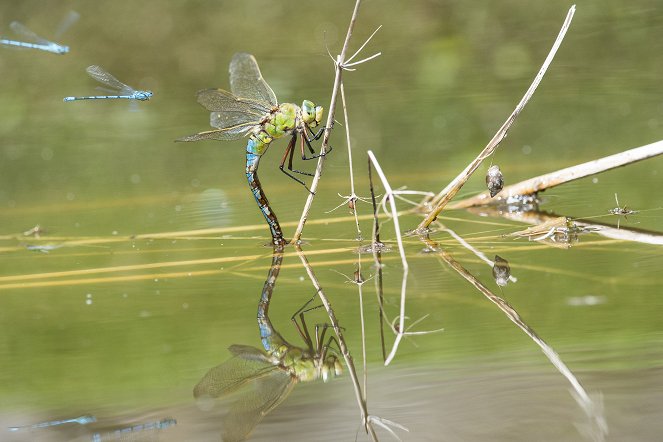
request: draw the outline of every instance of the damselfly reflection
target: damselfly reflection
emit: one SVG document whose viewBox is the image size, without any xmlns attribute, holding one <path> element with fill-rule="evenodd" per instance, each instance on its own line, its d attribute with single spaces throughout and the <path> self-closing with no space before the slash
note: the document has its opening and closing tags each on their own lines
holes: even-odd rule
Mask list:
<svg viewBox="0 0 663 442">
<path fill-rule="evenodd" d="M 177 424 L 176 419 L 169 418 L 158 421 L 140 424 L 102 433 L 97 432 L 93 434 L 91 441 L 93 442 L 128 441 L 149 441 L 156 440 L 155 433 Z"/>
<path fill-rule="evenodd" d="M 288 395 L 296 383 L 312 381 L 321 378 L 326 382 L 332 377 L 340 375 L 342 371 L 341 363 L 329 346 L 334 337 L 325 340 L 325 327 L 320 334 L 317 326 L 315 336 L 315 346 L 304 320 L 307 304 L 291 317 L 307 346 L 300 347 L 287 342 L 273 327 L 268 315 L 269 304 L 282 261 L 282 254 L 275 251 L 269 273 L 263 289 L 258 308 L 258 325 L 264 350 L 245 345 L 233 345 L 229 347 L 233 357 L 222 364 L 209 370 L 194 389 L 194 396 L 202 402 L 230 394 L 245 386 L 251 386 L 231 406 L 230 410 L 224 421 L 223 441 L 240 441 L 246 438 L 263 417 L 279 405 Z"/>
<path fill-rule="evenodd" d="M 81 425 L 85 425 L 96 422 L 96 417 L 89 415 L 84 415 L 76 418 L 48 421 L 30 425 L 9 427 L 8 430 L 12 432 L 23 430 L 27 430 L 44 428 L 63 425 L 66 424 L 75 423 Z"/>
<path fill-rule="evenodd" d="M 143 101 L 149 100 L 153 93 L 150 91 L 137 90 L 121 82 L 108 72 L 99 66 L 93 65 L 86 68 L 86 72 L 94 79 L 103 84 L 116 94 L 112 95 L 90 96 L 76 97 L 70 96 L 63 99 L 65 102 L 81 100 L 110 99 L 125 99 Z"/>
<path fill-rule="evenodd" d="M 15 34 L 28 41 L 21 41 L 10 39 L 0 39 L 0 44 L 11 47 L 34 49 L 61 55 L 63 55 L 69 52 L 69 46 L 59 44 L 41 37 L 28 28 L 24 25 L 17 21 L 13 21 L 9 26 Z M 63 19 L 55 35 L 58 37 L 79 19 L 80 15 L 74 11 L 70 11 Z"/>
</svg>

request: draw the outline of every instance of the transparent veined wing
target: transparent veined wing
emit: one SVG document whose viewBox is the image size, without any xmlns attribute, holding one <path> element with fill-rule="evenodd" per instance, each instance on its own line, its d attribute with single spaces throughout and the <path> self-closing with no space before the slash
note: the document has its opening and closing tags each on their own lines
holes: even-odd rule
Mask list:
<svg viewBox="0 0 663 442">
<path fill-rule="evenodd" d="M 233 392 L 240 388 L 248 382 L 254 379 L 266 376 L 273 371 L 280 371 L 278 366 L 272 364 L 268 357 L 257 349 L 246 346 L 252 350 L 239 353 L 235 353 L 234 357 L 215 367 L 209 370 L 201 380 L 194 388 L 194 398 L 210 397 L 216 398 Z"/>
<path fill-rule="evenodd" d="M 252 99 L 266 103 L 268 103 L 273 106 L 277 106 L 278 104 L 276 97 L 270 86 L 266 83 L 261 74 L 256 60 L 253 55 L 246 53 L 237 53 L 232 58 L 229 69 L 230 75 L 231 92 L 238 97 Z"/>
<path fill-rule="evenodd" d="M 218 129 L 209 131 L 205 131 L 179 138 L 175 141 L 182 142 L 188 142 L 208 140 L 229 141 L 241 138 L 254 126 L 251 125 L 245 125 L 229 130 L 224 130 Z"/>
<path fill-rule="evenodd" d="M 222 441 L 243 441 L 263 418 L 267 414 L 281 403 L 288 396 L 297 380 L 284 370 L 278 369 L 270 372 L 265 376 L 256 379 L 253 383 L 254 388 L 240 396 L 232 405 L 228 414 L 224 419 L 224 429 Z"/>
<path fill-rule="evenodd" d="M 61 37 L 69 28 L 79 20 L 80 14 L 75 11 L 70 10 L 64 17 L 60 23 L 54 35 L 56 39 L 57 38 Z"/>
<path fill-rule="evenodd" d="M 20 22 L 14 21 L 10 23 L 10 27 L 14 33 L 24 38 L 33 42 L 36 42 L 40 44 L 47 44 L 51 43 L 51 42 L 37 35 Z"/>
<path fill-rule="evenodd" d="M 240 98 L 227 91 L 220 89 L 206 89 L 198 92 L 197 101 L 208 110 L 212 113 L 210 119 L 211 126 L 220 129 L 224 129 L 246 124 L 259 125 L 264 117 L 268 116 L 272 110 L 272 106 L 265 103 L 261 103 L 251 99 Z"/>
<path fill-rule="evenodd" d="M 133 88 L 123 83 L 116 78 L 111 74 L 99 66 L 95 65 L 91 65 L 86 68 L 86 72 L 94 79 L 99 82 L 113 89 L 119 90 L 123 94 L 130 94 L 134 92 Z"/>
</svg>

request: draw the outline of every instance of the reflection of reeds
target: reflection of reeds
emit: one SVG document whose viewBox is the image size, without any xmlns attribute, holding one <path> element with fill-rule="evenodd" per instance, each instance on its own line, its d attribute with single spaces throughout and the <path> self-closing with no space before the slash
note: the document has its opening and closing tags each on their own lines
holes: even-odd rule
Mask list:
<svg viewBox="0 0 663 442">
<path fill-rule="evenodd" d="M 374 441 L 378 441 L 377 436 L 372 426 L 370 416 L 367 409 L 367 404 L 358 379 L 353 359 L 346 345 L 342 330 L 329 301 L 324 292 L 308 260 L 299 245 L 295 245 L 299 257 L 326 311 L 338 341 L 340 351 L 344 359 L 354 387 L 357 402 L 360 408 L 363 425 Z"/>
<path fill-rule="evenodd" d="M 580 382 L 558 355 L 520 316 L 516 310 L 503 299 L 496 295 L 468 271 L 446 251 L 437 249 L 437 245 L 429 240 L 423 240 L 428 248 L 437 251 L 439 256 L 454 270 L 501 310 L 508 318 L 535 342 L 557 370 L 566 378 L 571 385 L 573 396 L 587 416 L 590 422 L 589 427 L 595 440 L 603 441 L 608 432 L 607 423 L 603 415 L 601 404 L 594 401 L 588 394 Z"/>
</svg>

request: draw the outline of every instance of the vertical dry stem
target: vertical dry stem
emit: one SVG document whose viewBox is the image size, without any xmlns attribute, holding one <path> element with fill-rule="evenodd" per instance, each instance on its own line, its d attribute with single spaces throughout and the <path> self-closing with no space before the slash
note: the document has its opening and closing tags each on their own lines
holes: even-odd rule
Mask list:
<svg viewBox="0 0 663 442">
<path fill-rule="evenodd" d="M 329 139 L 334 120 L 336 102 L 341 83 L 343 67 L 350 39 L 352 35 L 357 18 L 361 0 L 357 0 L 353 12 L 341 53 L 338 57 L 335 64 L 335 76 L 326 124 L 320 153 L 314 177 L 311 184 L 311 191 L 305 203 L 301 217 L 291 243 L 295 244 L 300 241 L 304 226 L 309 214 L 322 172 L 327 150 L 329 143 Z"/>
</svg>

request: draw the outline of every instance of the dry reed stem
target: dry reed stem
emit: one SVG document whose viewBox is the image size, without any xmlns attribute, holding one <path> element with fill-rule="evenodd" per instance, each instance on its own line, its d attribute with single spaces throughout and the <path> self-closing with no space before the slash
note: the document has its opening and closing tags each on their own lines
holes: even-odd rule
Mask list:
<svg viewBox="0 0 663 442">
<path fill-rule="evenodd" d="M 335 109 L 338 94 L 340 89 L 343 67 L 350 39 L 352 35 L 357 18 L 361 0 L 357 0 L 352 15 L 344 43 L 340 54 L 335 63 L 335 76 L 325 129 L 320 154 L 313 179 L 311 185 L 309 194 L 305 203 L 304 208 L 295 232 L 290 244 L 295 244 L 300 241 L 304 226 L 308 217 L 322 173 L 332 127 L 334 122 Z"/>
<path fill-rule="evenodd" d="M 432 333 L 443 330 L 442 329 L 419 332 L 408 332 L 405 326 L 405 320 L 407 317 L 405 314 L 405 306 L 407 287 L 407 282 L 409 267 L 405 254 L 398 216 L 398 212 L 394 200 L 393 191 L 373 152 L 369 150 L 367 153 L 370 161 L 378 174 L 385 190 L 385 197 L 389 202 L 396 235 L 396 239 L 403 269 L 400 303 L 400 312 L 398 318 L 399 324 L 397 329 L 390 323 L 391 328 L 396 336 L 391 352 L 386 356 L 384 366 L 389 365 L 395 356 L 402 338 L 407 335 L 416 335 Z M 372 240 L 377 243 L 377 236 Z M 373 246 L 374 252 L 377 250 Z"/>
<path fill-rule="evenodd" d="M 663 154 L 663 140 L 612 155 L 573 166 L 525 180 L 503 188 L 501 192 L 492 200 L 487 192 L 457 202 L 449 205 L 448 209 L 458 209 L 489 204 L 494 201 L 503 201 L 510 197 L 529 195 L 569 182 L 637 162 Z"/>
<path fill-rule="evenodd" d="M 575 11 L 575 4 L 568 11 L 566 18 L 550 51 L 543 64 L 526 93 L 518 104 L 513 112 L 478 156 L 450 183 L 429 203 L 433 208 L 419 225 L 416 230 L 421 233 L 424 233 L 439 214 L 484 160 L 492 154 L 506 136 L 508 131 L 533 94 L 555 55 L 569 27 Z"/>
</svg>

